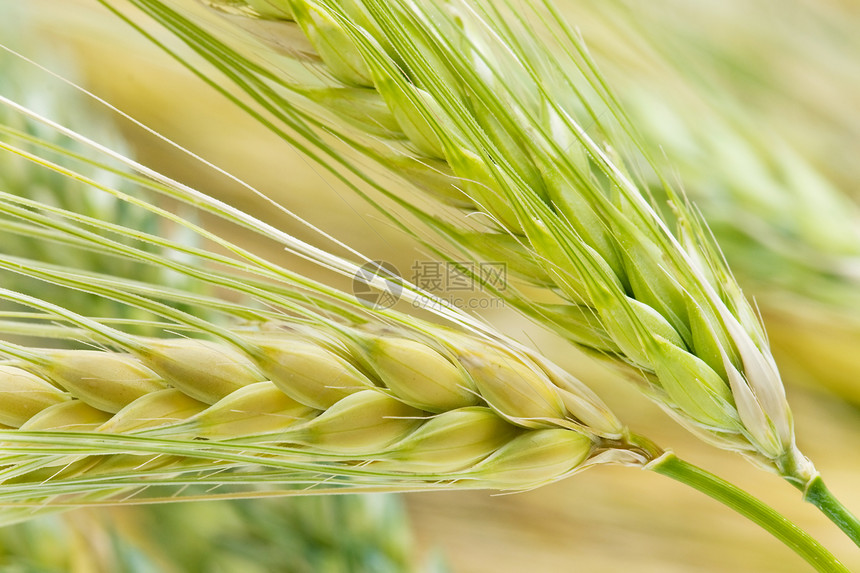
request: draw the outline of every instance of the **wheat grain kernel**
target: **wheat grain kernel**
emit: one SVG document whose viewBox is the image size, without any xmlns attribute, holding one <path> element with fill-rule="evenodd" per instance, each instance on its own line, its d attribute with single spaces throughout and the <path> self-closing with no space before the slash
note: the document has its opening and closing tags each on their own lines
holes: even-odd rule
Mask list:
<svg viewBox="0 0 860 573">
<path fill-rule="evenodd" d="M 195 435 L 211 439 L 218 439 L 280 432 L 298 421 L 310 417 L 316 410 L 292 399 L 271 382 L 265 381 L 249 385 L 239 389 L 197 415 L 190 420 L 195 429 Z"/>
<path fill-rule="evenodd" d="M 421 411 L 406 405 L 396 399 L 376 390 L 364 390 L 346 397 L 293 433 L 287 432 L 287 438 L 322 451 L 353 454 L 372 454 L 382 451 L 396 441 L 403 438 L 420 425 L 425 414 Z"/>
<path fill-rule="evenodd" d="M 386 386 L 405 402 L 422 409 L 435 412 L 442 412 L 479 403 L 479 398 L 471 388 L 471 381 L 465 373 L 440 354 L 426 345 L 407 339 L 391 337 L 376 337 L 369 345 L 368 356 L 372 365 Z"/>
<path fill-rule="evenodd" d="M 203 340 L 185 339 L 162 340 L 158 339 L 147 339 L 146 350 L 136 352 L 144 363 L 174 386 L 193 398 L 209 404 L 213 404 L 236 390 L 246 385 L 266 380 L 266 378 L 252 362 L 243 354 L 225 345 Z"/>
<path fill-rule="evenodd" d="M 23 430 L 53 430 L 76 431 L 89 431 L 99 427 L 111 418 L 110 414 L 100 409 L 95 408 L 80 400 L 73 399 L 55 404 L 46 408 L 31 418 L 19 428 Z"/>
<path fill-rule="evenodd" d="M 488 408 L 480 407 L 467 407 L 441 414 L 428 421 L 406 438 L 393 446 L 389 461 L 380 461 L 377 465 L 399 471 L 404 470 L 418 472 L 445 473 L 460 471 L 469 467 L 492 454 L 515 436 L 520 430 Z"/>
<path fill-rule="evenodd" d="M 150 393 L 136 400 L 121 410 L 110 419 L 97 429 L 101 432 L 118 434 L 126 433 L 183 422 L 190 417 L 199 413 L 208 408 L 207 404 L 192 398 L 174 388 L 168 388 Z"/>
<path fill-rule="evenodd" d="M 68 351 L 53 351 L 48 356 L 49 361 L 45 369 L 45 374 L 75 397 L 94 407 L 110 413 L 115 413 L 135 400 L 151 392 L 166 388 L 167 383 L 133 356 L 124 354 L 96 351 L 70 350 Z"/>
<path fill-rule="evenodd" d="M 514 439 L 491 456 L 476 466 L 473 473 L 484 481 L 499 489 L 524 489 L 538 486 L 559 479 L 577 468 L 586 460 L 592 449 L 592 441 L 588 437 L 573 431 L 558 429 L 530 431 Z"/>
<path fill-rule="evenodd" d="M 68 395 L 41 378 L 27 371 L 17 367 L 6 365 L 0 365 L 0 423 L 17 428 L 24 424 L 34 416 L 49 406 L 72 399 Z"/>
<path fill-rule="evenodd" d="M 351 394 L 375 386 L 370 380 L 342 358 L 316 344 L 299 340 L 286 338 L 267 341 L 258 341 L 260 351 L 255 359 L 262 370 L 278 388 L 294 399 L 313 408 L 324 410 Z"/>
<path fill-rule="evenodd" d="M 527 427 L 545 427 L 554 420 L 567 418 L 564 404 L 555 387 L 550 384 L 543 373 L 528 365 L 515 356 L 495 349 L 483 348 L 473 343 L 466 342 L 459 352 L 460 362 L 473 379 L 476 387 L 483 398 L 495 409 L 504 415 Z"/>
</svg>

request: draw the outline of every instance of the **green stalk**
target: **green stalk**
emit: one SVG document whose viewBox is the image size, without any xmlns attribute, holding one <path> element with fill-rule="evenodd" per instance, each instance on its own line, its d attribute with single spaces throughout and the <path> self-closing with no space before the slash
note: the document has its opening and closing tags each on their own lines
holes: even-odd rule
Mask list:
<svg viewBox="0 0 860 573">
<path fill-rule="evenodd" d="M 814 505 L 844 532 L 854 543 L 860 547 L 860 520 L 841 503 L 828 489 L 820 476 L 816 476 L 805 488 L 804 499 Z"/>
<path fill-rule="evenodd" d="M 654 462 L 648 465 L 647 469 L 668 477 L 693 488 L 709 496 L 751 520 L 769 532 L 803 558 L 818 571 L 824 573 L 848 573 L 848 569 L 843 565 L 821 544 L 775 510 L 741 489 L 710 473 L 678 458 L 673 453 L 666 453 Z M 825 495 L 821 499 L 825 501 L 836 501 Z M 820 487 L 814 491 L 826 490 L 819 479 Z M 816 503 L 810 498 L 811 491 L 807 491 L 807 499 Z"/>
</svg>

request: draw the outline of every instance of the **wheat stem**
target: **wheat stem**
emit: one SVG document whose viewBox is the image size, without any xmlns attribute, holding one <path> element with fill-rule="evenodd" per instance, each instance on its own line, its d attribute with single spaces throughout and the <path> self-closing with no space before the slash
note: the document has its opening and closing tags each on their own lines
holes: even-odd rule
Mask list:
<svg viewBox="0 0 860 573">
<path fill-rule="evenodd" d="M 860 548 L 860 520 L 839 501 L 826 486 L 821 477 L 818 476 L 805 486 L 804 499 L 814 505 L 846 534 Z"/>
<path fill-rule="evenodd" d="M 759 500 L 737 487 L 704 470 L 667 453 L 646 468 L 668 477 L 702 492 L 753 521 L 769 532 L 802 557 L 818 571 L 822 573 L 848 573 L 848 569 L 841 564 L 831 553 L 814 539 L 787 519 Z"/>
</svg>

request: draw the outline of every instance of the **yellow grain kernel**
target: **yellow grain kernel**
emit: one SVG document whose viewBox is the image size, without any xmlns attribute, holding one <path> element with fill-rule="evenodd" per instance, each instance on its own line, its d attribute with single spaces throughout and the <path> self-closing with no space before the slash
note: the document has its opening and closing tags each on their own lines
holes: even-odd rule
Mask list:
<svg viewBox="0 0 860 573">
<path fill-rule="evenodd" d="M 516 438 L 492 456 L 480 463 L 472 474 L 490 487 L 502 489 L 527 489 L 546 484 L 566 476 L 586 460 L 592 449 L 592 442 L 589 437 L 573 431 L 561 429 L 532 430 Z"/>
<path fill-rule="evenodd" d="M 261 369 L 284 393 L 298 401 L 313 408 L 324 410 L 346 397 L 361 390 L 372 388 L 373 383 L 346 361 L 316 344 L 293 339 L 275 339 L 267 341 L 258 341 L 261 353 L 255 357 Z"/>
<path fill-rule="evenodd" d="M 266 380 L 266 378 L 246 356 L 229 346 L 209 341 L 190 339 L 176 339 L 168 340 L 150 339 L 146 341 L 147 350 L 137 352 L 145 364 L 163 377 L 171 384 L 193 398 L 211 404 L 246 385 Z"/>
<path fill-rule="evenodd" d="M 68 400 L 49 406 L 31 418 L 21 426 L 20 430 L 48 430 L 87 431 L 94 430 L 111 418 L 110 414 L 102 410 L 95 408 L 80 400 Z"/>
<path fill-rule="evenodd" d="M 206 409 L 208 404 L 192 398 L 173 388 L 168 388 L 148 394 L 136 400 L 121 410 L 108 421 L 98 428 L 100 432 L 120 434 L 157 427 L 180 423 Z"/>
<path fill-rule="evenodd" d="M 441 414 L 428 421 L 402 441 L 393 446 L 389 459 L 378 463 L 373 467 L 385 467 L 394 470 L 436 474 L 442 474 L 464 470 L 490 455 L 514 438 L 520 430 L 486 407 L 467 407 Z"/>
<path fill-rule="evenodd" d="M 459 355 L 460 360 L 466 370 L 473 378 L 476 388 L 489 405 L 518 424 L 528 427 L 545 427 L 553 420 L 566 419 L 566 412 L 563 402 L 556 389 L 538 367 L 527 364 L 515 355 L 495 349 L 479 346 L 473 343 L 460 350 Z"/>
<path fill-rule="evenodd" d="M 196 416 L 191 420 L 195 428 L 197 436 L 213 439 L 275 433 L 281 432 L 298 421 L 308 418 L 317 411 L 289 397 L 271 382 L 265 381 L 246 386 L 234 392 Z"/>
<path fill-rule="evenodd" d="M 151 392 L 166 388 L 167 383 L 133 356 L 125 354 L 95 351 L 67 350 L 51 352 L 48 356 L 49 362 L 45 369 L 45 374 L 75 397 L 98 409 L 111 413 L 115 413 L 135 400 Z"/>
<path fill-rule="evenodd" d="M 428 411 L 441 412 L 477 404 L 480 400 L 475 391 L 470 388 L 470 379 L 464 372 L 440 354 L 426 345 L 408 339 L 389 337 L 378 337 L 371 342 L 368 352 L 368 357 L 377 373 L 388 388 L 407 403 Z"/>
<path fill-rule="evenodd" d="M 7 365 L 0 365 L 0 423 L 17 428 L 23 425 L 31 418 L 46 408 L 58 403 L 70 400 L 68 395 L 41 378 L 23 369 Z"/>
<path fill-rule="evenodd" d="M 365 390 L 346 397 L 295 432 L 289 439 L 319 450 L 329 452 L 357 454 L 372 454 L 380 452 L 393 443 L 404 438 L 420 424 L 425 413 L 407 405 L 377 390 Z"/>
</svg>

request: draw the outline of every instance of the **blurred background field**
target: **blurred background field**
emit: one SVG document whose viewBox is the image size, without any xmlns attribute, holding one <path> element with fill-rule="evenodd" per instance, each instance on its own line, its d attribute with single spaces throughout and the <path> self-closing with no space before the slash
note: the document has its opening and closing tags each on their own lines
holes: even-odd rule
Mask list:
<svg viewBox="0 0 860 573">
<path fill-rule="evenodd" d="M 622 96 L 643 93 L 663 98 L 662 118 L 707 94 L 720 92 L 713 109 L 740 109 L 761 142 L 784 141 L 840 193 L 850 216 L 860 195 L 860 114 L 860 41 L 854 31 L 860 23 L 860 6 L 835 0 L 653 2 L 595 7 L 590 3 L 567 0 L 561 4 Z M 441 555 L 451 571 L 469 573 L 490 571 L 785 572 L 809 570 L 805 564 L 766 533 L 702 495 L 649 472 L 618 468 L 599 468 L 545 488 L 512 496 L 482 492 L 421 493 L 402 496 L 408 518 L 387 526 L 410 529 L 413 542 L 402 541 L 417 569 Z M 2 42 L 72 78 L 140 121 L 265 192 L 270 197 L 370 257 L 406 269 L 429 256 L 417 244 L 382 222 L 379 215 L 334 179 L 243 114 L 91 0 L 31 0 L 24 19 L 13 0 L 0 0 L 0 19 L 21 18 Z M 744 237 L 727 253 L 747 288 L 760 305 L 793 407 L 800 444 L 848 506 L 860 510 L 860 307 L 856 306 L 860 256 L 847 250 L 855 275 L 830 273 L 823 284 L 841 295 L 805 291 L 803 268 L 773 269 L 772 260 L 741 260 L 745 252 L 769 256 L 751 237 Z M 860 570 L 860 552 L 817 512 L 799 502 L 800 494 L 777 477 L 766 475 L 737 457 L 701 444 L 607 370 L 551 335 L 502 310 L 483 315 L 507 333 L 532 344 L 589 383 L 630 426 L 683 457 L 730 480 L 779 509 L 832 550 L 849 568 Z M 176 571 L 191 571 L 200 558 L 142 538 L 153 534 L 138 527 L 153 520 L 149 508 L 71 512 L 67 518 L 34 521 L 32 526 L 67 528 L 70 544 L 85 548 L 76 560 L 38 568 L 39 554 L 70 546 L 44 547 L 37 539 L 7 531 L 1 535 L 0 571 L 110 571 L 116 541 L 84 540 L 80 531 L 103 531 L 129 536 L 129 543 L 150 558 L 122 561 L 129 571 L 165 570 L 171 558 Z M 319 242 L 313 233 L 216 173 L 141 130 L 105 113 L 119 127 L 139 161 L 237 206 L 306 240 Z M 57 81 L 35 70 L 20 81 L 33 96 L 59 88 Z M 707 180 L 710 170 L 728 168 L 706 156 L 677 171 Z M 156 510 L 181 522 L 182 512 L 207 511 L 194 504 L 177 504 Z M 241 558 L 225 559 L 217 571 L 248 571 Z M 216 526 L 195 545 L 201 554 L 218 538 Z M 269 245 L 258 245 L 261 253 L 276 260 L 286 256 Z M 261 571 L 305 571 L 282 562 Z M 374 571 L 340 563 L 331 571 Z M 672 147 L 655 141 L 673 165 Z M 224 530 L 239 536 L 235 515 Z"/>
</svg>

